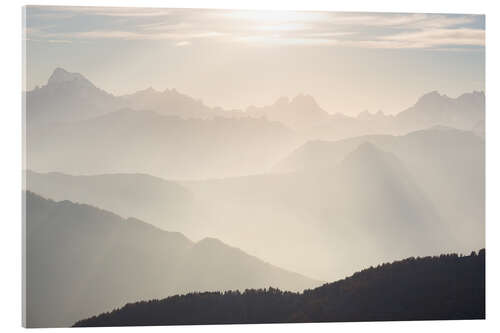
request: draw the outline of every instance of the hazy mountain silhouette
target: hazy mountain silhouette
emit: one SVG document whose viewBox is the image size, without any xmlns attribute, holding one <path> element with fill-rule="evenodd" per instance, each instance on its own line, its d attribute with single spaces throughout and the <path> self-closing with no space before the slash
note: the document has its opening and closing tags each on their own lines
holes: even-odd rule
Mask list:
<svg viewBox="0 0 500 333">
<path fill-rule="evenodd" d="M 455 237 L 461 251 L 468 251 L 472 248 L 477 248 L 484 245 L 484 226 L 485 212 L 484 208 L 485 178 L 485 151 L 484 140 L 470 132 L 443 127 L 435 127 L 426 130 L 416 131 L 403 136 L 380 135 L 376 136 L 364 136 L 333 142 L 320 141 L 310 142 L 298 149 L 275 167 L 276 171 L 290 172 L 313 173 L 319 170 L 328 170 L 337 165 L 352 151 L 360 144 L 364 142 L 369 142 L 397 155 L 407 168 L 413 178 L 425 194 L 434 204 L 437 209 L 442 220 L 449 224 L 450 236 Z"/>
<path fill-rule="evenodd" d="M 312 96 L 301 94 L 290 100 L 286 97 L 282 97 L 273 104 L 269 106 L 259 107 L 252 106 L 247 108 L 245 114 L 254 117 L 262 117 L 274 121 L 278 121 L 293 129 L 300 130 L 307 129 L 320 123 L 328 118 L 328 113 L 322 109 L 321 109 Z"/>
<path fill-rule="evenodd" d="M 484 139 L 485 139 L 485 123 L 484 119 L 479 121 L 473 126 L 472 131 L 472 132 Z"/>
<path fill-rule="evenodd" d="M 24 192 L 26 196 L 26 253 L 27 327 L 40 327 L 69 326 L 77 320 L 97 312 L 107 311 L 132 301 L 161 297 L 193 291 L 258 288 L 272 286 L 294 290 L 300 290 L 317 285 L 316 281 L 275 267 L 215 239 L 207 239 L 194 243 L 180 233 L 164 231 L 133 218 L 123 219 L 115 214 L 86 205 L 77 204 L 67 201 L 56 202 L 48 200 L 30 192 Z"/>
<path fill-rule="evenodd" d="M 159 114 L 184 118 L 193 118 L 210 119 L 217 117 L 240 119 L 249 117 L 266 119 L 279 122 L 300 133 L 303 139 L 312 139 L 335 140 L 355 136 L 371 134 L 402 134 L 436 125 L 450 126 L 466 130 L 474 129 L 479 133 L 484 133 L 484 115 L 485 97 L 483 92 L 466 93 L 456 98 L 450 98 L 435 91 L 424 95 L 411 107 L 395 115 L 386 115 L 380 111 L 374 114 L 365 111 L 354 117 L 343 115 L 341 110 L 323 110 L 310 95 L 300 94 L 290 100 L 284 96 L 271 105 L 259 107 L 251 106 L 244 110 L 227 111 L 219 107 L 208 107 L 200 100 L 180 93 L 173 89 L 167 89 L 161 92 L 150 88 L 128 95 L 114 96 L 96 87 L 81 74 L 68 72 L 60 68 L 56 68 L 45 86 L 26 92 L 28 127 L 40 124 L 88 119 L 124 108 L 153 111 Z"/>
<path fill-rule="evenodd" d="M 202 119 L 186 119 L 170 116 L 162 116 L 154 112 L 123 109 L 102 116 L 78 122 L 54 124 L 32 128 L 27 132 L 28 169 L 44 172 L 54 171 L 73 174 L 132 173 L 145 173 L 166 178 L 178 179 L 220 177 L 252 174 L 266 171 L 278 160 L 283 157 L 299 144 L 293 132 L 277 122 L 249 118 L 239 119 L 224 118 Z"/>
<path fill-rule="evenodd" d="M 327 112 L 320 108 L 311 96 L 299 95 L 291 101 L 284 97 L 272 105 L 259 108 L 251 107 L 247 109 L 246 114 L 256 117 L 264 117 L 279 121 L 296 130 L 308 139 L 336 140 L 356 136 L 371 134 L 405 134 L 412 131 L 419 130 L 438 125 L 453 127 L 458 129 L 469 130 L 473 129 L 479 133 L 484 133 L 484 123 L 485 97 L 484 92 L 465 93 L 456 98 L 451 98 L 434 91 L 420 97 L 413 106 L 395 115 L 387 115 L 380 111 L 372 114 L 365 110 L 356 117 L 347 116 L 339 112 Z"/>
<path fill-rule="evenodd" d="M 27 118 L 27 126 L 33 126 L 57 122 L 65 122 L 85 119 L 105 114 L 125 106 L 125 104 L 118 98 L 98 88 L 81 74 L 77 73 L 71 73 L 61 68 L 56 68 L 48 80 L 46 85 L 34 89 L 25 93 Z"/>
<path fill-rule="evenodd" d="M 72 73 L 60 68 L 56 68 L 49 78 L 46 85 L 34 89 L 25 93 L 26 99 L 27 121 L 30 126 L 42 124 L 82 120 L 98 116 L 124 108 L 130 108 L 138 110 L 151 110 L 163 115 L 171 115 L 186 118 L 212 118 L 216 116 L 231 116 L 232 112 L 223 110 L 219 108 L 209 108 L 200 101 L 178 92 L 174 89 L 160 92 L 150 88 L 128 95 L 118 96 L 112 95 L 97 87 L 80 73 Z"/>
<path fill-rule="evenodd" d="M 337 176 L 334 184 L 342 188 L 342 193 L 338 193 L 339 196 L 349 196 L 345 204 L 352 203 L 358 207 L 365 209 L 372 206 L 370 223 L 374 228 L 368 232 L 372 235 L 376 233 L 390 233 L 396 238 L 398 236 L 419 239 L 419 241 L 409 242 L 407 238 L 404 243 L 408 245 L 412 243 L 416 244 L 423 241 L 422 237 L 431 235 L 425 226 L 426 223 L 434 223 L 438 222 L 435 209 L 432 204 L 417 185 L 403 163 L 394 154 L 382 151 L 372 144 L 365 141 L 352 152 L 346 156 L 337 169 Z M 388 225 L 372 225 L 377 221 Z M 362 212 L 362 220 L 366 222 L 366 215 Z M 404 248 L 405 244 L 400 244 L 399 248 Z M 426 235 L 418 235 L 422 231 Z M 431 243 L 428 248 L 432 248 Z"/>
<path fill-rule="evenodd" d="M 200 118 L 204 119 L 211 118 L 218 116 L 222 116 L 231 117 L 235 111 L 227 111 L 219 107 L 215 108 L 211 108 L 203 104 L 203 102 L 181 93 L 174 89 L 167 89 L 162 92 L 157 91 L 150 87 L 150 88 L 128 95 L 125 95 L 120 97 L 130 108 L 138 110 L 153 110 L 158 113 L 164 115 L 178 116 L 184 118 Z"/>
<path fill-rule="evenodd" d="M 483 248 L 477 255 L 474 251 L 470 256 L 442 255 L 438 257 L 410 258 L 400 261 L 368 268 L 345 279 L 297 294 L 272 288 L 255 290 L 250 289 L 242 293 L 233 291 L 219 292 L 196 293 L 128 304 L 122 308 L 76 322 L 76 327 L 115 326 L 137 326 L 160 325 L 277 323 L 359 321 L 485 319 L 485 252 Z"/>
<path fill-rule="evenodd" d="M 111 211 L 121 216 L 138 218 L 166 230 L 180 230 L 189 231 L 190 217 L 195 215 L 197 208 L 193 194 L 178 183 L 143 174 L 111 174 L 91 176 L 74 176 L 58 173 L 42 174 L 27 170 L 26 175 L 26 189 L 57 201 L 66 200 L 87 204 Z"/>
<path fill-rule="evenodd" d="M 437 125 L 443 125 L 465 130 L 470 130 L 477 124 L 484 120 L 485 116 L 485 97 L 484 92 L 475 91 L 471 93 L 465 93 L 455 98 L 451 98 L 445 95 L 441 95 L 436 90 L 422 96 L 415 105 L 397 114 L 395 118 L 399 130 L 404 131 L 426 128 Z"/>
</svg>

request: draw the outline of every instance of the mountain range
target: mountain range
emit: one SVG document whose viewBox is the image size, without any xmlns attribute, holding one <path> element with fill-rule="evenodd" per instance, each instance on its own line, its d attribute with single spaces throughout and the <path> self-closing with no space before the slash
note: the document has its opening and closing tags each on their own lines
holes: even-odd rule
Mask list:
<svg viewBox="0 0 500 333">
<path fill-rule="evenodd" d="M 122 109 L 95 118 L 67 123 L 48 124 L 31 128 L 27 135 L 27 168 L 44 172 L 53 171 L 78 174 L 125 173 L 144 173 L 169 179 L 200 179 L 258 173 L 269 169 L 275 162 L 297 146 L 299 142 L 292 131 L 281 124 L 260 119 L 247 118 L 243 119 L 224 118 L 204 119 L 195 118 L 187 119 L 163 115 L 150 111 L 137 111 L 130 109 Z"/>
<path fill-rule="evenodd" d="M 399 134 L 436 125 L 450 126 L 470 131 L 484 120 L 485 97 L 483 92 L 464 93 L 456 98 L 451 98 L 434 91 L 421 96 L 414 105 L 395 115 L 385 115 L 382 111 L 372 114 L 366 111 L 361 112 L 357 117 L 346 116 L 339 110 L 326 111 L 319 106 L 312 96 L 300 94 L 291 99 L 282 96 L 271 105 L 258 107 L 250 106 L 244 110 L 225 110 L 220 107 L 208 107 L 200 100 L 178 92 L 174 89 L 158 91 L 150 87 L 129 95 L 115 96 L 100 89 L 79 73 L 71 73 L 61 68 L 56 68 L 44 86 L 25 92 L 29 124 L 72 121 L 88 119 L 124 108 L 152 111 L 162 115 L 206 119 L 217 117 L 232 118 L 258 117 L 280 122 L 292 129 L 312 135 L 311 130 L 321 131 L 320 135 L 327 135 L 326 129 L 343 132 L 329 138 L 341 139 L 344 132 L 349 136 L 367 134 L 376 134 L 381 131 L 392 131 Z"/>
<path fill-rule="evenodd" d="M 49 78 L 46 85 L 39 87 L 25 93 L 28 124 L 33 125 L 57 122 L 68 122 L 82 120 L 100 116 L 124 108 L 133 108 L 139 110 L 154 110 L 160 114 L 167 115 L 174 115 L 186 117 L 206 118 L 226 114 L 221 108 L 209 108 L 200 101 L 183 94 L 178 93 L 175 89 L 160 92 L 150 88 L 129 95 L 115 96 L 97 87 L 80 73 L 72 73 L 60 68 L 56 68 Z"/>
<path fill-rule="evenodd" d="M 57 201 L 68 200 L 74 202 L 83 203 L 113 212 L 123 217 L 135 217 L 148 222 L 164 230 L 182 230 L 186 234 L 191 235 L 189 227 L 194 219 L 197 208 L 194 194 L 176 181 L 169 181 L 144 174 L 112 174 L 85 176 L 73 176 L 54 172 L 46 174 L 26 171 L 26 189 Z"/>
<path fill-rule="evenodd" d="M 396 115 L 362 113 L 357 117 L 329 113 L 322 109 L 311 96 L 302 94 L 290 99 L 283 97 L 270 106 L 250 107 L 243 111 L 207 107 L 202 102 L 173 90 L 157 91 L 151 88 L 130 95 L 115 96 L 98 88 L 82 75 L 57 68 L 50 77 L 47 84 L 25 93 L 27 116 L 27 168 L 43 172 L 53 171 L 74 174 L 131 173 L 137 172 L 170 179 L 201 179 L 240 176 L 268 172 L 273 165 L 299 146 L 311 140 L 333 140 L 369 134 L 402 134 L 436 125 L 449 126 L 471 131 L 484 138 L 484 93 L 478 92 L 464 94 L 455 99 L 433 92 L 422 96 L 414 106 Z"/>
</svg>

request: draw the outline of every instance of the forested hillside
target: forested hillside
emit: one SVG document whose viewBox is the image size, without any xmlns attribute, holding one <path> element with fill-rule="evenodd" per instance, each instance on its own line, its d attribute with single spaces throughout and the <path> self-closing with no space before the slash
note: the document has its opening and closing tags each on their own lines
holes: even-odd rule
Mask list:
<svg viewBox="0 0 500 333">
<path fill-rule="evenodd" d="M 272 288 L 266 289 L 250 289 L 241 293 L 237 291 L 197 293 L 129 304 L 121 309 L 77 322 L 74 326 L 111 326 L 207 324 L 307 322 L 353 321 L 407 320 L 485 319 L 485 249 L 477 253 L 473 252 L 468 256 L 450 254 L 437 257 L 411 258 L 366 269 L 342 280 L 300 293 L 293 293 Z"/>
</svg>

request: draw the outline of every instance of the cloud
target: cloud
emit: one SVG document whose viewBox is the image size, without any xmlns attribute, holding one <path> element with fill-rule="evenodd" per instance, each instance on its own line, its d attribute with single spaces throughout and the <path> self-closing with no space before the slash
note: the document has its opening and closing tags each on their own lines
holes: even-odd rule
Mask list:
<svg viewBox="0 0 500 333">
<path fill-rule="evenodd" d="M 38 36 L 42 38 L 64 38 L 83 39 L 87 40 L 92 39 L 109 39 L 132 40 L 172 40 L 195 39 L 214 38 L 224 36 L 224 33 L 213 31 L 194 31 L 190 33 L 163 32 L 159 33 L 149 33 L 133 31 L 115 30 L 96 30 L 91 31 L 68 33 L 39 33 Z"/>
<path fill-rule="evenodd" d="M 206 18 L 210 18 L 220 20 L 242 22 L 251 23 L 260 22 L 264 24 L 269 23 L 274 23 L 274 24 L 286 22 L 316 22 L 328 20 L 332 14 L 328 12 L 286 11 L 271 10 L 265 11 L 243 10 L 238 10 L 234 11 L 230 10 L 211 10 L 202 13 Z"/>
<path fill-rule="evenodd" d="M 432 14 L 391 14 L 387 13 L 383 14 L 359 14 L 339 13 L 332 16 L 332 23 L 336 25 L 353 25 L 373 27 L 402 27 L 406 29 L 416 29 L 439 28 L 451 27 L 461 25 L 473 23 L 476 19 L 473 15 L 454 15 Z"/>
<path fill-rule="evenodd" d="M 36 24 L 27 30 L 27 39 L 72 41 L 76 39 L 171 40 L 175 46 L 190 45 L 193 40 L 208 39 L 218 42 L 245 44 L 249 46 L 272 45 L 357 47 L 362 48 L 449 48 L 467 46 L 484 47 L 484 16 L 472 15 L 417 14 L 307 12 L 305 12 L 172 9 L 112 8 L 90 7 L 31 7 L 34 14 L 39 15 Z M 94 16 L 92 20 L 76 18 L 80 15 Z M 52 15 L 51 19 L 44 18 L 44 14 Z"/>
<path fill-rule="evenodd" d="M 80 15 L 108 16 L 113 17 L 151 17 L 168 16 L 172 12 L 168 9 L 160 8 L 145 8 L 123 7 L 96 7 L 74 6 L 46 6 L 42 7 L 36 6 L 28 6 L 28 10 L 32 16 L 47 18 L 68 18 Z"/>
<path fill-rule="evenodd" d="M 191 45 L 191 42 L 187 41 L 182 41 L 175 43 L 175 46 L 180 47 L 187 46 Z"/>
<path fill-rule="evenodd" d="M 54 39 L 52 40 L 48 40 L 49 43 L 54 43 L 65 44 L 72 43 L 72 41 L 70 40 L 56 39 L 58 40 Z"/>
<path fill-rule="evenodd" d="M 485 31 L 480 29 L 472 29 L 462 28 L 460 29 L 438 29 L 424 30 L 415 32 L 403 33 L 381 37 L 380 39 L 387 41 L 402 42 L 413 44 L 417 47 L 428 47 L 450 45 L 457 45 L 484 46 L 485 40 Z"/>
<path fill-rule="evenodd" d="M 337 45 L 338 41 L 333 39 L 319 38 L 300 38 L 284 37 L 280 35 L 276 34 L 267 36 L 259 35 L 240 36 L 232 38 L 232 41 L 252 45 L 275 45 L 306 46 Z"/>
</svg>

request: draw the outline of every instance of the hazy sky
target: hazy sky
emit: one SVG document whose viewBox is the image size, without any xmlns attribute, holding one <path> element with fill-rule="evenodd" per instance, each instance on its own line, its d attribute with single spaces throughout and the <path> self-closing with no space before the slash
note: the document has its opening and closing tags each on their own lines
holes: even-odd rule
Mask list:
<svg viewBox="0 0 500 333">
<path fill-rule="evenodd" d="M 171 88 L 203 100 L 207 105 L 229 108 L 245 108 L 250 105 L 270 104 L 280 96 L 293 96 L 299 93 L 311 94 L 323 108 L 330 112 L 356 114 L 364 110 L 395 113 L 413 104 L 420 95 L 435 89 L 452 97 L 473 90 L 484 90 L 484 15 L 404 14 L 253 11 L 76 7 L 28 7 L 27 12 L 27 89 L 44 84 L 56 66 L 72 72 L 80 72 L 101 88 L 114 94 L 131 93 L 151 86 L 158 90 Z"/>
</svg>

